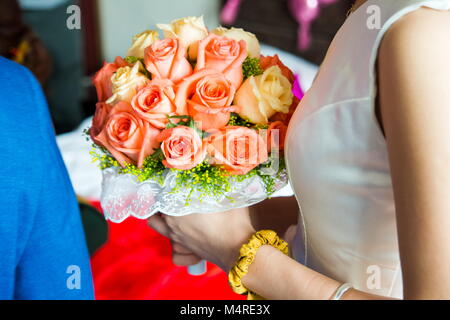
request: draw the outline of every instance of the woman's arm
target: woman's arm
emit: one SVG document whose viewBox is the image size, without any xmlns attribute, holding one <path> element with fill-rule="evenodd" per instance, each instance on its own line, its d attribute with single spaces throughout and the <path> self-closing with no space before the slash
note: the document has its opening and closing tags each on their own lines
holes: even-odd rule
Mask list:
<svg viewBox="0 0 450 320">
<path fill-rule="evenodd" d="M 242 282 L 245 287 L 257 293 L 267 299 L 298 300 L 321 300 L 330 299 L 341 283 L 323 275 L 313 270 L 302 265 L 284 254 L 280 251 L 270 246 L 265 245 L 259 248 L 253 262 L 249 268 L 249 272 L 242 278 Z M 345 293 L 342 299 L 356 300 L 381 299 L 386 299 L 383 297 L 368 294 L 357 290 L 351 289 Z"/>
<path fill-rule="evenodd" d="M 386 135 L 395 198 L 399 243 L 402 266 L 405 298 L 421 299 L 426 298 L 450 299 L 450 275 L 448 271 L 450 263 L 450 93 L 450 13 L 428 9 L 422 9 L 410 14 L 400 21 L 388 32 L 381 47 L 379 59 L 379 80 L 382 120 Z"/>
</svg>

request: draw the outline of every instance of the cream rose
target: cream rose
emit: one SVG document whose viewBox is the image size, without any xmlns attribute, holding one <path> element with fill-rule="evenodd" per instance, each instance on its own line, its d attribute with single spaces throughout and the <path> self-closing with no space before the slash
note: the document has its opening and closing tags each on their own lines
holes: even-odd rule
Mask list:
<svg viewBox="0 0 450 320">
<path fill-rule="evenodd" d="M 235 104 L 240 107 L 239 115 L 247 119 L 254 124 L 266 124 L 271 116 L 278 112 L 284 113 L 288 113 L 293 100 L 292 86 L 288 79 L 282 74 L 281 69 L 277 66 L 273 66 L 265 70 L 263 74 L 255 77 L 252 76 L 245 81 L 237 92 L 234 100 Z"/>
<path fill-rule="evenodd" d="M 103 67 L 97 72 L 93 78 L 93 83 L 96 89 L 97 95 L 99 102 L 104 102 L 112 96 L 112 87 L 111 78 L 118 69 L 122 67 L 129 66 L 129 64 L 121 57 L 117 57 L 113 63 L 104 63 Z"/>
<path fill-rule="evenodd" d="M 197 58 L 198 42 L 203 39 L 208 35 L 208 31 L 204 23 L 203 16 L 200 17 L 187 17 L 172 21 L 170 24 L 157 24 L 157 27 L 162 30 L 165 38 L 178 38 L 185 47 L 189 49 L 189 59 L 194 60 Z"/>
<path fill-rule="evenodd" d="M 136 94 L 138 89 L 142 87 L 150 80 L 139 71 L 143 68 L 142 64 L 138 61 L 133 67 L 126 66 L 118 69 L 116 73 L 111 77 L 112 87 L 112 91 L 113 95 L 106 101 L 109 104 L 113 104 L 122 101 L 131 102 L 133 98 Z"/>
<path fill-rule="evenodd" d="M 239 28 L 234 28 L 228 29 L 223 27 L 219 27 L 211 31 L 213 33 L 220 36 L 224 36 L 228 38 L 233 39 L 237 41 L 244 40 L 247 45 L 248 56 L 255 58 L 260 58 L 260 44 L 256 36 L 252 33 L 248 32 L 243 29 Z"/>
<path fill-rule="evenodd" d="M 133 56 L 139 58 L 144 58 L 144 50 L 151 45 L 156 41 L 159 39 L 158 34 L 158 32 L 153 30 L 148 30 L 134 36 L 133 38 L 132 45 L 128 50 L 127 55 L 129 56 Z"/>
</svg>

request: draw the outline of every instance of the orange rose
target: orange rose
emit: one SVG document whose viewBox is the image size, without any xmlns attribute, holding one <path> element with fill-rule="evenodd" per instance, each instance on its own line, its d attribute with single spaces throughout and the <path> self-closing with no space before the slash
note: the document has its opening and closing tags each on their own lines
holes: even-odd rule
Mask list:
<svg viewBox="0 0 450 320">
<path fill-rule="evenodd" d="M 118 69 L 122 67 L 129 66 L 129 64 L 121 57 L 117 57 L 114 63 L 104 63 L 103 67 L 97 72 L 93 78 L 93 82 L 96 89 L 97 94 L 98 98 L 98 101 L 103 102 L 112 96 L 112 85 L 111 78 Z"/>
<path fill-rule="evenodd" d="M 263 70 L 265 70 L 273 66 L 278 66 L 280 69 L 282 74 L 288 79 L 291 84 L 294 82 L 295 78 L 293 73 L 287 66 L 283 64 L 278 55 L 277 54 L 273 56 L 261 56 L 260 59 L 260 64 Z"/>
<path fill-rule="evenodd" d="M 102 131 L 107 120 L 110 112 L 112 110 L 113 106 L 103 102 L 100 102 L 96 104 L 96 110 L 92 121 L 92 125 L 90 129 L 89 128 L 89 133 L 93 142 L 97 144 L 97 145 L 101 145 L 100 141 L 97 140 L 96 137 Z"/>
<path fill-rule="evenodd" d="M 206 153 L 206 149 L 198 133 L 192 128 L 185 126 L 179 126 L 169 129 L 163 130 L 158 137 L 158 141 L 162 143 L 161 148 L 165 158 L 162 163 L 168 168 L 173 168 L 183 170 L 188 170 L 193 168 L 199 164 L 204 160 Z"/>
<path fill-rule="evenodd" d="M 177 91 L 175 102 L 177 106 L 177 113 L 181 115 L 188 115 L 192 116 L 198 127 L 204 130 L 223 128 L 228 122 L 230 118 L 230 112 L 238 111 L 237 107 L 231 106 L 235 93 L 235 88 L 223 75 L 212 69 L 204 69 L 195 73 L 181 82 Z"/>
<path fill-rule="evenodd" d="M 157 41 L 147 48 L 145 50 L 145 64 L 148 71 L 152 74 L 152 78 L 169 79 L 175 83 L 192 74 L 192 67 L 186 58 L 186 47 L 182 45 L 179 39 L 166 38 L 166 39 Z"/>
<path fill-rule="evenodd" d="M 267 147 L 264 141 L 257 131 L 245 127 L 233 126 L 228 126 L 213 133 L 207 140 L 207 152 L 213 159 L 214 164 L 222 165 L 231 175 L 242 175 L 247 173 L 268 159 Z"/>
<path fill-rule="evenodd" d="M 133 111 L 131 106 L 128 102 L 119 101 L 112 110 L 106 124 L 101 132 L 96 138 L 114 157 L 122 166 L 129 164 L 136 164 L 140 169 L 144 162 L 145 158 L 154 153 L 155 149 L 159 148 L 159 144 L 156 138 L 159 135 L 160 131 L 147 122 L 138 117 Z"/>
<path fill-rule="evenodd" d="M 238 41 L 210 33 L 209 36 L 199 42 L 198 55 L 196 67 L 195 71 L 205 68 L 214 69 L 223 74 L 234 85 L 235 89 L 239 88 L 243 80 L 242 64 L 247 56 L 246 42 L 243 40 Z"/>
<path fill-rule="evenodd" d="M 284 148 L 285 139 L 287 131 L 287 127 L 283 122 L 279 121 L 271 122 L 267 130 L 263 130 L 264 134 L 263 135 L 266 139 L 267 148 L 268 152 L 271 152 L 273 147 L 274 148 L 279 150 L 283 150 Z"/>
<path fill-rule="evenodd" d="M 164 129 L 168 122 L 167 115 L 174 115 L 176 111 L 176 108 L 174 103 L 175 93 L 172 82 L 169 80 L 163 80 L 155 79 L 138 91 L 132 100 L 132 108 L 140 117 L 159 129 Z"/>
</svg>

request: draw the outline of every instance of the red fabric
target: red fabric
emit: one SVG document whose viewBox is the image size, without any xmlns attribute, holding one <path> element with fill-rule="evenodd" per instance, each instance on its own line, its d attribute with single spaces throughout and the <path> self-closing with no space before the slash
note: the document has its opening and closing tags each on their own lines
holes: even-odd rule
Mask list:
<svg viewBox="0 0 450 320">
<path fill-rule="evenodd" d="M 119 224 L 108 222 L 109 228 L 109 238 L 107 243 L 95 253 L 91 260 L 96 299 L 102 300 L 109 299 L 139 300 L 144 299 L 174 299 L 211 300 L 220 299 L 241 300 L 245 297 L 232 292 L 227 283 L 227 275 L 215 265 L 208 263 L 208 270 L 206 274 L 201 276 L 192 276 L 188 274 L 186 268 L 174 266 L 171 260 L 171 245 L 167 238 L 161 236 L 147 226 L 146 220 L 130 218 Z M 93 204 L 99 209 L 98 202 Z"/>
</svg>

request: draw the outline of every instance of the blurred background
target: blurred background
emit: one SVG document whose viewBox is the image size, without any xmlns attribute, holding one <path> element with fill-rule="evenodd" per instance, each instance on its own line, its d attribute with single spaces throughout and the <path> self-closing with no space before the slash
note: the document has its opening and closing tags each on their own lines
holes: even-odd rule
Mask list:
<svg viewBox="0 0 450 320">
<path fill-rule="evenodd" d="M 207 27 L 212 29 L 220 25 L 239 27 L 256 34 L 261 43 L 263 55 L 278 54 L 283 62 L 299 77 L 301 86 L 305 91 L 309 88 L 335 34 L 344 21 L 353 1 L 349 0 L 117 0 L 0 0 L 0 55 L 24 65 L 32 71 L 41 83 L 47 98 L 59 145 L 79 200 L 92 264 L 97 299 L 242 299 L 228 288 L 225 274 L 215 266 L 209 265 L 205 275 L 195 277 L 187 274 L 186 269 L 174 266 L 171 262 L 171 248 L 168 242 L 148 228 L 145 221 L 129 219 L 124 223 L 117 225 L 105 222 L 100 212 L 99 200 L 101 189 L 101 172 L 90 160 L 90 145 L 83 136 L 83 132 L 90 124 L 90 118 L 95 111 L 96 95 L 91 82 L 92 77 L 105 61 L 113 61 L 116 56 L 124 56 L 134 35 L 148 29 L 155 29 L 155 23 L 167 23 L 182 17 L 203 15 Z M 276 215 L 270 213 L 280 209 L 279 198 L 274 198 L 251 208 L 255 225 L 260 228 L 267 224 L 276 225 Z M 282 208 L 297 216 L 297 204 L 292 197 L 284 200 Z M 288 226 L 278 225 L 276 231 L 283 232 Z M 288 189 L 283 196 L 291 195 Z"/>
</svg>

